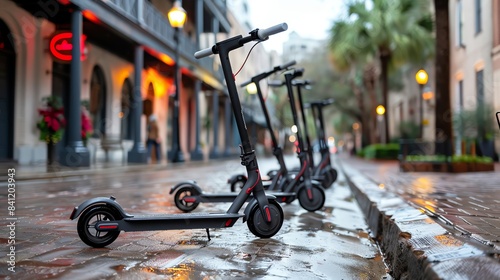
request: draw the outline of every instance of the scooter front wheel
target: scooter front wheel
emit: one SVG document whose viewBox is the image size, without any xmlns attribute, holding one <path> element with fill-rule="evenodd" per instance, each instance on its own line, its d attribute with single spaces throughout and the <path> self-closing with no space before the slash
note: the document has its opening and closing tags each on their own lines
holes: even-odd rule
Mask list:
<svg viewBox="0 0 500 280">
<path fill-rule="evenodd" d="M 78 234 L 81 240 L 86 244 L 92 247 L 97 248 L 101 248 L 106 246 L 112 243 L 119 235 L 121 231 L 105 231 L 107 232 L 98 231 L 95 226 L 97 222 L 106 221 L 111 221 L 118 220 L 122 218 L 120 214 L 113 208 L 106 206 L 100 206 L 102 205 L 92 207 L 84 211 L 81 215 L 78 221 L 77 228 Z"/>
<path fill-rule="evenodd" d="M 184 212 L 190 212 L 197 208 L 199 204 L 198 202 L 191 202 L 184 198 L 190 196 L 196 195 L 199 193 L 191 186 L 181 186 L 177 191 L 174 196 L 174 200 L 176 207 L 180 210 Z"/>
<path fill-rule="evenodd" d="M 313 212 L 320 209 L 324 206 L 325 198 L 325 194 L 323 188 L 319 185 L 313 183 L 310 189 L 305 186 L 299 189 L 298 196 L 299 203 L 301 207 L 308 211 Z"/>
<path fill-rule="evenodd" d="M 267 222 L 264 218 L 261 210 L 257 202 L 250 211 L 247 223 L 248 228 L 252 233 L 258 237 L 263 238 L 269 238 L 275 235 L 281 228 L 284 220 L 284 216 L 282 208 L 278 202 L 274 200 L 269 200 L 269 207 L 271 218 L 271 222 Z"/>
</svg>

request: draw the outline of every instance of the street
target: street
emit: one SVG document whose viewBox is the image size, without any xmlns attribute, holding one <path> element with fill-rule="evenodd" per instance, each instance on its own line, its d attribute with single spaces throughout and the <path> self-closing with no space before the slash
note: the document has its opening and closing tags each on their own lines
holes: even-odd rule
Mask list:
<svg viewBox="0 0 500 280">
<path fill-rule="evenodd" d="M 378 247 L 370 237 L 364 217 L 341 173 L 332 188 L 327 189 L 325 206 L 322 210 L 312 213 L 302 209 L 297 201 L 288 205 L 282 204 L 285 215 L 284 227 L 271 239 L 259 239 L 249 232 L 247 226 L 239 221 L 231 228 L 210 230 L 211 242 L 204 229 L 121 233 L 115 242 L 103 249 L 95 249 L 87 246 L 79 239 L 76 229 L 77 221 L 68 220 L 73 208 L 88 198 L 113 195 L 127 212 L 133 214 L 158 213 L 179 213 L 173 202 L 173 196 L 168 194 L 171 186 L 186 179 L 195 179 L 206 192 L 229 192 L 226 181 L 229 176 L 245 170 L 238 160 L 231 159 L 193 166 L 155 167 L 148 171 L 139 172 L 110 170 L 106 173 L 29 180 L 18 182 L 16 187 L 15 272 L 9 271 L 8 256 L 3 253 L 0 274 L 7 279 L 37 279 L 41 278 L 62 279 L 232 279 L 238 277 L 245 279 L 390 279 Z M 229 206 L 228 202 L 216 204 L 201 204 L 194 212 L 225 212 Z M 263 173 L 278 165 L 272 157 L 258 160 Z M 9 233 L 7 219 L 2 219 L 1 242 L 8 244 Z M 290 156 L 287 161 L 292 168 L 298 160 Z M 7 195 L 2 185 L 2 196 L 5 202 Z"/>
</svg>

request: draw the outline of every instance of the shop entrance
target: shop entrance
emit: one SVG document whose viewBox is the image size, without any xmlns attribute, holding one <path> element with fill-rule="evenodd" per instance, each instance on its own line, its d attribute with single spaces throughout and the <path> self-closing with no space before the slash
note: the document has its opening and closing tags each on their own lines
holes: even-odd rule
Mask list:
<svg viewBox="0 0 500 280">
<path fill-rule="evenodd" d="M 0 161 L 9 161 L 13 159 L 14 120 L 14 98 L 15 67 L 16 55 L 10 39 L 10 31 L 4 22 L 0 20 Z"/>
</svg>

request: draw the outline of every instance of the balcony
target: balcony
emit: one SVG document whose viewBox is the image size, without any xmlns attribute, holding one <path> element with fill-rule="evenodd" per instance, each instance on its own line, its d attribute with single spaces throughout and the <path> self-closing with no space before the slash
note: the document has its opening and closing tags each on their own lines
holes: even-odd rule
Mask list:
<svg viewBox="0 0 500 280">
<path fill-rule="evenodd" d="M 144 0 L 93 0 L 95 1 L 104 3 L 109 7 L 118 12 L 129 20 L 156 37 L 157 38 L 170 49 L 171 55 L 175 48 L 174 35 L 175 31 L 171 26 L 167 18 L 149 2 Z M 180 54 L 182 58 L 193 64 L 199 65 L 208 71 L 215 74 L 217 78 L 221 78 L 218 72 L 213 70 L 213 58 L 205 58 L 199 61 L 194 58 L 193 54 L 200 49 L 188 36 L 181 32 L 180 33 L 179 41 L 180 45 Z M 217 0 L 216 3 L 225 6 L 225 0 Z"/>
</svg>

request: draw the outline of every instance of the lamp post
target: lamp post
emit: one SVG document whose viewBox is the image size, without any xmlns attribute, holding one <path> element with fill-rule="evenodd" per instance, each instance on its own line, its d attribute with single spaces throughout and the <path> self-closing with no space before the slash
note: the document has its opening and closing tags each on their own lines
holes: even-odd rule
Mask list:
<svg viewBox="0 0 500 280">
<path fill-rule="evenodd" d="M 415 78 L 417 83 L 419 84 L 419 88 L 420 116 L 420 127 L 419 125 L 420 131 L 420 138 L 423 138 L 423 103 L 424 95 L 423 97 L 424 91 L 424 85 L 426 85 L 428 81 L 428 75 L 426 71 L 422 69 L 420 69 L 416 74 Z"/>
<path fill-rule="evenodd" d="M 174 100 L 173 123 L 173 135 L 172 148 L 169 157 L 172 162 L 184 162 L 184 157 L 180 147 L 179 115 L 179 98 L 181 82 L 180 83 L 179 50 L 179 40 L 180 42 L 179 34 L 186 20 L 186 12 L 181 5 L 181 1 L 176 0 L 172 8 L 168 13 L 168 18 L 171 25 L 175 31 L 174 35 L 175 47 L 175 54 L 174 75 L 175 91 Z"/>
<path fill-rule="evenodd" d="M 384 144 L 386 143 L 385 131 L 384 123 L 385 125 L 384 119 L 384 115 L 386 110 L 384 106 L 382 105 L 378 105 L 376 108 L 377 117 L 379 128 L 381 140 L 381 143 Z"/>
</svg>

